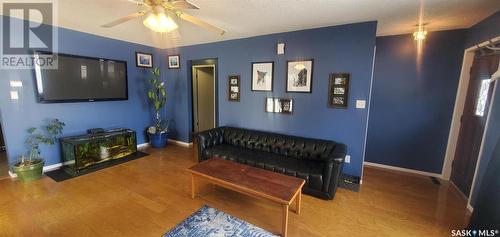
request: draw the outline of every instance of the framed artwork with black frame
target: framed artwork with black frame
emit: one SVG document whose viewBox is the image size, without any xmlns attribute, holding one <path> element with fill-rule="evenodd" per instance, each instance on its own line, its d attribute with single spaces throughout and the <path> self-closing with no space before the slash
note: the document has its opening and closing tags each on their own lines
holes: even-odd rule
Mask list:
<svg viewBox="0 0 500 237">
<path fill-rule="evenodd" d="M 273 87 L 274 62 L 253 62 L 252 65 L 252 83 L 251 90 L 254 91 L 272 91 Z"/>
<path fill-rule="evenodd" d="M 153 66 L 153 55 L 151 54 L 139 52 L 136 52 L 136 65 L 137 67 L 148 68 L 152 68 Z"/>
<path fill-rule="evenodd" d="M 303 93 L 312 93 L 313 65 L 313 59 L 307 59 L 304 60 L 287 61 L 286 80 L 286 93 L 292 92 Z"/>
<path fill-rule="evenodd" d="M 227 78 L 229 78 L 228 83 L 229 83 L 228 92 L 228 97 L 229 101 L 233 101 L 238 102 L 240 101 L 240 91 L 241 93 L 240 86 L 240 76 L 238 75 L 231 75 Z"/>
<path fill-rule="evenodd" d="M 168 61 L 168 69 L 179 69 L 180 67 L 180 55 L 170 55 L 167 57 Z"/>
<path fill-rule="evenodd" d="M 293 99 L 289 98 L 281 98 L 267 97 L 265 101 L 265 112 L 272 113 L 279 113 L 292 114 L 293 110 Z"/>
<path fill-rule="evenodd" d="M 348 104 L 348 97 L 349 87 L 350 73 L 334 73 L 330 74 L 328 92 L 329 96 L 328 97 L 328 106 L 335 108 L 347 108 Z"/>
</svg>

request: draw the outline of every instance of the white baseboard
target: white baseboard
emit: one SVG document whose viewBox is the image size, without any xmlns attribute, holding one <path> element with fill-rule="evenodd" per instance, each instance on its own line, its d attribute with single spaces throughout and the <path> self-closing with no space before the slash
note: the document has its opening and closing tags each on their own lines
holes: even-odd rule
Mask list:
<svg viewBox="0 0 500 237">
<path fill-rule="evenodd" d="M 387 169 L 404 172 L 421 175 L 432 177 L 434 177 L 442 179 L 442 175 L 437 173 L 433 173 L 415 170 L 411 169 L 403 168 L 387 165 L 379 164 L 377 163 L 367 162 L 365 160 L 364 165 L 367 166 L 376 167 L 380 168 Z"/>
<path fill-rule="evenodd" d="M 191 143 L 190 143 L 179 141 L 171 139 L 170 140 L 169 138 L 168 143 L 184 147 L 192 147 L 193 145 L 192 141 Z"/>
<path fill-rule="evenodd" d="M 43 168 L 43 173 L 54 170 L 59 168 L 65 164 L 67 163 L 58 163 L 53 165 L 45 166 Z M 138 144 L 137 146 L 138 150 L 140 148 L 144 148 L 149 146 L 149 143 L 141 143 L 143 144 Z M 9 170 L 8 172 L 10 177 L 12 178 L 16 178 L 18 176 L 14 173 L 13 173 Z"/>
</svg>

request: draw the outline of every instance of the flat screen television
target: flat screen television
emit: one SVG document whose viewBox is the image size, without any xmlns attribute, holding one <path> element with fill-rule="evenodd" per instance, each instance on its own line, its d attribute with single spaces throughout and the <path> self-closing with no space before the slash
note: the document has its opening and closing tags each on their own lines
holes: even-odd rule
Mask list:
<svg viewBox="0 0 500 237">
<path fill-rule="evenodd" d="M 35 73 L 38 101 L 42 103 L 83 102 L 118 100 L 128 100 L 127 71 L 127 62 L 125 61 L 79 56 L 64 54 L 57 54 L 57 61 L 58 65 L 57 69 L 45 69 L 36 65 L 34 69 Z M 45 52 L 35 52 L 35 57 L 41 57 L 41 54 L 52 54 Z"/>
</svg>

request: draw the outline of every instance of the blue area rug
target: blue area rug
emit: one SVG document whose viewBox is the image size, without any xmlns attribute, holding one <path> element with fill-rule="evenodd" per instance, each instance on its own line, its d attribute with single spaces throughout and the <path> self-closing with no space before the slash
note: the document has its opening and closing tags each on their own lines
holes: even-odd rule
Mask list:
<svg viewBox="0 0 500 237">
<path fill-rule="evenodd" d="M 162 236 L 165 237 L 220 237 L 273 237 L 278 236 L 256 226 L 218 210 L 205 205 L 171 230 Z"/>
</svg>

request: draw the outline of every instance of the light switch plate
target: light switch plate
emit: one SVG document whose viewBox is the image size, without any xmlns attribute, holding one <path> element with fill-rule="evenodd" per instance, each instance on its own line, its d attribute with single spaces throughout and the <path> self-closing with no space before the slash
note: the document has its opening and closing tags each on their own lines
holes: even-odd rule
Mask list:
<svg viewBox="0 0 500 237">
<path fill-rule="evenodd" d="M 350 155 L 346 155 L 345 159 L 345 163 L 350 163 Z"/>
<path fill-rule="evenodd" d="M 23 87 L 23 85 L 22 81 L 12 80 L 10 82 L 10 87 Z"/>
<path fill-rule="evenodd" d="M 361 109 L 362 109 L 366 108 L 366 101 L 364 100 L 356 100 L 356 108 Z"/>
</svg>

